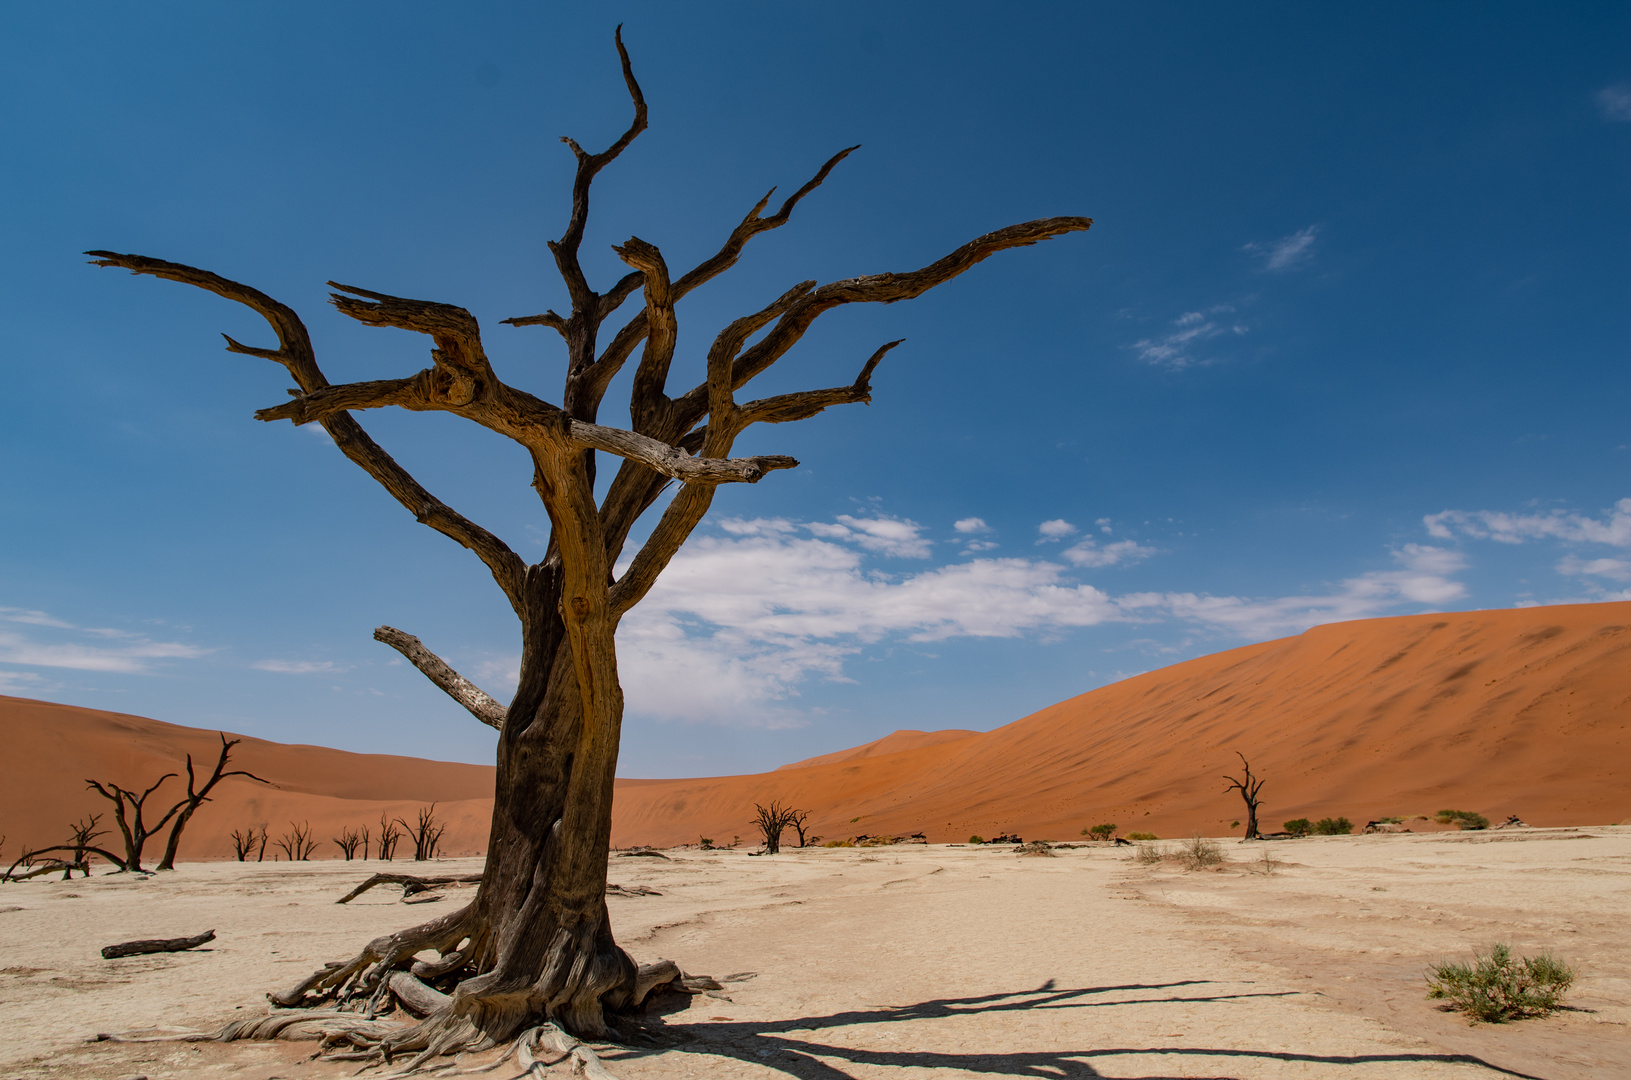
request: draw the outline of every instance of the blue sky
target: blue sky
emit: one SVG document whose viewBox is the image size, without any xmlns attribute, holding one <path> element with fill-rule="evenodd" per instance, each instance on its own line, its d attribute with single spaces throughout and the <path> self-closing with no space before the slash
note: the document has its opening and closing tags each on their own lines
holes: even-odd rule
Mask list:
<svg viewBox="0 0 1631 1080">
<path fill-rule="evenodd" d="M 905 337 L 874 378 L 874 403 L 754 433 L 742 450 L 797 455 L 803 466 L 721 494 L 712 519 L 620 635 L 627 696 L 624 776 L 755 771 L 906 728 L 993 727 L 1117 678 L 1326 621 L 1433 610 L 1625 599 L 1631 582 L 1631 365 L 1631 10 L 1609 5 L 1033 5 L 487 4 L 474 14 L 445 5 L 175 5 L 8 6 L 0 15 L 0 363 L 0 691 L 298 742 L 489 762 L 492 736 L 369 636 L 381 622 L 407 629 L 502 699 L 512 687 L 519 639 L 512 613 L 472 556 L 418 525 L 312 428 L 256 423 L 251 412 L 283 400 L 287 377 L 270 363 L 221 351 L 220 331 L 255 344 L 270 340 L 254 315 L 197 290 L 86 266 L 80 251 L 104 247 L 199 265 L 259 287 L 302 311 L 333 381 L 404 375 L 426 366 L 424 340 L 353 324 L 326 306 L 326 279 L 469 307 L 504 378 L 557 400 L 563 356 L 548 331 L 498 323 L 565 303 L 543 242 L 564 226 L 572 162 L 558 135 L 603 148 L 629 120 L 611 36 L 620 21 L 651 108 L 651 129 L 598 180 L 585 264 L 602 286 L 622 271 L 609 246 L 635 234 L 660 246 L 672 267 L 700 262 L 769 186 L 791 192 L 838 148 L 863 144 L 780 230 L 757 238 L 739 267 L 681 305 L 681 364 L 689 375 L 716 330 L 802 280 L 917 268 L 988 229 L 1044 215 L 1088 214 L 1094 230 L 1000 255 L 916 302 L 833 312 L 764 380 L 766 392 L 847 382 L 879 342 Z M 548 527 L 519 450 L 443 415 L 369 413 L 364 424 L 435 493 L 536 559 Z"/>
</svg>

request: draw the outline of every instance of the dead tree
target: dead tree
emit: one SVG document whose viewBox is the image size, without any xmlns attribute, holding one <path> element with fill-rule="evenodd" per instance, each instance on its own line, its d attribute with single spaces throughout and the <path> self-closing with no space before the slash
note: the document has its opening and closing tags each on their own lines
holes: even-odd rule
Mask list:
<svg viewBox="0 0 1631 1080">
<path fill-rule="evenodd" d="M 788 810 L 787 815 L 787 824 L 796 830 L 799 842 L 798 846 L 802 849 L 807 845 L 807 822 L 811 812 L 806 810 Z"/>
<path fill-rule="evenodd" d="M 68 846 L 72 849 L 73 855 L 72 863 L 78 866 L 83 876 L 88 877 L 87 853 L 100 850 L 94 847 L 94 841 L 108 832 L 96 828 L 102 815 L 91 815 L 70 826 L 71 836 Z M 71 866 L 64 871 L 63 880 L 71 880 Z"/>
<path fill-rule="evenodd" d="M 135 792 L 110 782 L 106 786 L 94 780 L 87 780 L 88 786 L 114 803 L 115 819 L 125 846 L 124 869 L 137 872 L 146 872 L 141 865 L 141 858 L 147 839 L 164 827 L 185 803 L 176 803 L 151 827 L 144 821 L 145 801 L 168 779 L 174 777 L 175 773 L 167 773 L 139 795 Z"/>
<path fill-rule="evenodd" d="M 352 861 L 363 839 L 362 834 L 353 829 L 347 827 L 342 829 L 340 837 L 334 838 L 332 842 L 336 844 L 342 850 L 344 861 Z"/>
<path fill-rule="evenodd" d="M 435 802 L 428 807 L 422 807 L 418 810 L 416 823 L 411 824 L 401 819 L 397 820 L 407 830 L 408 834 L 414 841 L 415 848 L 414 861 L 427 861 L 435 857 L 435 850 L 447 824 L 437 822 L 434 814 Z"/>
<path fill-rule="evenodd" d="M 1244 839 L 1248 840 L 1261 839 L 1258 827 L 1259 794 L 1264 781 L 1253 776 L 1248 760 L 1237 750 L 1237 756 L 1241 757 L 1244 770 L 1244 778 L 1238 779 L 1227 775 L 1223 776 L 1228 782 L 1225 792 L 1238 789 L 1246 805 L 1247 812 Z"/>
<path fill-rule="evenodd" d="M 319 843 L 312 838 L 312 832 L 309 822 L 300 824 L 290 821 L 290 832 L 284 834 L 275 844 L 284 851 L 288 861 L 307 861 Z"/>
<path fill-rule="evenodd" d="M 394 851 L 403 834 L 397 827 L 397 823 L 382 813 L 379 825 L 379 833 L 378 846 L 379 858 L 385 861 L 392 861 L 394 857 Z"/>
<path fill-rule="evenodd" d="M 782 832 L 793 823 L 793 816 L 796 812 L 773 800 L 768 808 L 755 803 L 756 814 L 753 823 L 761 832 L 766 855 L 779 853 Z"/>
<path fill-rule="evenodd" d="M 231 834 L 236 859 L 240 862 L 247 862 L 247 855 L 256 848 L 258 842 L 262 854 L 266 843 L 266 834 L 263 828 L 251 825 L 247 830 L 234 830 Z"/>
<path fill-rule="evenodd" d="M 438 1054 L 509 1037 L 548 1018 L 582 1037 L 608 1038 L 603 1012 L 637 1005 L 636 966 L 614 940 L 604 899 L 614 777 L 623 710 L 614 643 L 619 620 L 644 597 L 708 511 L 721 484 L 752 483 L 799 463 L 787 455 L 731 456 L 738 438 L 752 426 L 805 420 L 832 406 L 870 402 L 874 371 L 898 340 L 877 348 L 847 385 L 742 400 L 742 391 L 792 350 L 821 315 L 842 306 L 912 300 L 997 253 L 1091 227 L 1087 217 L 1049 217 L 988 232 L 920 269 L 798 284 L 722 329 L 705 349 L 704 378 L 694 386 L 670 387 L 680 300 L 734 266 L 752 238 L 786 224 L 796 208 L 855 148 L 839 151 L 772 213 L 768 193 L 730 231 L 715 255 L 676 273 L 657 246 L 636 236 L 614 249 L 629 271 L 601 292 L 592 287 L 580 262 L 593 181 L 647 127 L 647 107 L 619 33 L 616 43 L 635 119 L 606 150 L 594 154 L 567 138 L 576 166 L 566 231 L 549 246 L 571 306 L 504 320 L 511 327 L 543 327 L 565 343 L 565 378 L 558 404 L 498 378 L 475 317 L 465 308 L 331 282 L 337 311 L 366 325 L 407 330 L 431 338 L 430 367 L 405 377 L 332 384 L 322 369 L 306 326 L 291 308 L 251 287 L 199 268 L 134 254 L 92 251 L 96 264 L 192 285 L 247 306 L 264 318 L 277 338 L 271 347 L 225 339 L 228 351 L 275 362 L 292 378 L 293 399 L 256 412 L 258 420 L 322 425 L 340 452 L 384 487 L 415 519 L 466 548 L 482 561 L 520 621 L 521 673 L 498 734 L 495 794 L 485 878 L 469 906 L 371 943 L 352 960 L 324 968 L 273 999 L 280 1004 L 367 998 L 427 949 L 443 956 L 432 969 L 457 1002 L 415 1028 L 376 1043 L 383 1057 L 429 1046 Z M 543 559 L 530 565 L 509 545 L 429 492 L 364 431 L 355 414 L 385 407 L 450 413 L 512 440 L 530 456 L 527 478 L 552 524 Z M 632 366 L 628 428 L 599 423 L 604 396 L 625 366 Z M 624 552 L 637 520 L 671 494 L 635 552 Z M 599 454 L 618 461 L 596 499 Z M 606 321 L 637 297 L 637 308 L 606 336 Z"/>
<path fill-rule="evenodd" d="M 157 868 L 162 871 L 173 869 L 182 832 L 192 816 L 203 802 L 209 801 L 208 795 L 220 781 L 228 777 L 241 776 L 263 783 L 267 781 L 245 770 L 224 771 L 229 759 L 231 748 L 240 743 L 241 739 L 228 740 L 223 733 L 219 733 L 221 744 L 218 760 L 203 787 L 197 787 L 192 757 L 189 753 L 186 760 L 187 791 L 185 797 L 172 812 L 177 814 L 168 838 L 164 854 Z"/>
</svg>

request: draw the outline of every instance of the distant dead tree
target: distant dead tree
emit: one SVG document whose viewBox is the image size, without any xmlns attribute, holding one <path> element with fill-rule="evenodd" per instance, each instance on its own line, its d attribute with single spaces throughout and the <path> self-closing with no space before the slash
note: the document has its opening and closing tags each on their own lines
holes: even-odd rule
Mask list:
<svg viewBox="0 0 1631 1080">
<path fill-rule="evenodd" d="M 352 861 L 363 839 L 363 835 L 356 830 L 346 827 L 341 830 L 341 835 L 331 841 L 341 848 L 345 861 Z"/>
<path fill-rule="evenodd" d="M 360 830 L 361 852 L 360 858 L 365 862 L 368 858 L 369 849 L 370 843 L 370 831 L 368 826 L 364 825 Z"/>
<path fill-rule="evenodd" d="M 403 834 L 397 827 L 396 820 L 389 819 L 383 812 L 379 824 L 378 852 L 379 858 L 385 861 L 392 861 L 394 857 L 394 852 Z"/>
<path fill-rule="evenodd" d="M 123 840 L 126 854 L 124 861 L 126 870 L 145 872 L 141 864 L 142 853 L 148 838 L 164 826 L 179 809 L 181 804 L 174 806 L 151 828 L 144 822 L 145 801 L 168 779 L 177 774 L 167 773 L 139 795 L 132 791 L 110 782 L 106 786 L 94 780 L 87 781 L 89 787 L 114 803 L 115 818 Z"/>
<path fill-rule="evenodd" d="M 215 767 L 202 787 L 198 788 L 191 754 L 186 757 L 187 791 L 184 797 L 173 805 L 152 825 L 145 824 L 145 801 L 167 780 L 178 774 L 168 772 L 140 794 L 116 784 L 87 780 L 87 786 L 114 803 L 115 818 L 126 848 L 126 857 L 122 862 L 125 869 L 142 872 L 141 859 L 147 840 L 175 819 L 158 870 L 173 869 L 181 834 L 189 820 L 219 781 L 229 776 L 245 776 L 262 783 L 268 782 L 246 771 L 225 769 L 232 747 L 242 740 L 229 740 L 221 733 L 222 747 Z"/>
<path fill-rule="evenodd" d="M 357 1027 L 355 1040 L 388 1059 L 415 1038 L 443 1053 L 502 1042 L 548 1020 L 586 1040 L 611 1037 L 603 1014 L 644 997 L 637 966 L 616 944 L 604 900 L 615 774 L 625 705 L 617 665 L 616 631 L 703 521 L 723 484 L 752 484 L 799 463 L 786 455 L 736 456 L 738 438 L 757 426 L 805 421 L 831 408 L 870 402 L 874 373 L 899 340 L 878 346 L 848 384 L 798 390 L 780 386 L 755 399 L 756 381 L 789 354 L 822 315 L 839 308 L 914 300 L 996 254 L 1090 228 L 1090 218 L 1046 217 L 989 231 L 914 269 L 797 283 L 689 348 L 676 364 L 681 300 L 734 267 L 752 239 L 786 224 L 795 210 L 855 148 L 840 150 L 772 211 L 773 190 L 759 197 L 701 263 L 671 266 L 657 245 L 636 236 L 612 248 L 627 270 L 597 290 L 579 253 L 589 226 L 591 184 L 648 126 L 647 106 L 619 31 L 615 43 L 634 114 L 627 131 L 598 153 L 565 139 L 576 162 L 565 231 L 547 244 L 570 305 L 565 314 L 550 310 L 504 320 L 558 335 L 565 353 L 557 402 L 501 378 L 489 358 L 479 320 L 463 307 L 333 283 L 335 309 L 364 325 L 408 331 L 430 338 L 429 366 L 385 379 L 330 381 L 306 326 L 293 309 L 257 289 L 206 270 L 132 253 L 89 252 L 97 264 L 193 286 L 247 307 L 266 321 L 276 341 L 258 345 L 227 338 L 227 350 L 273 363 L 297 393 L 255 414 L 259 420 L 321 425 L 341 452 L 419 521 L 480 558 L 521 623 L 517 692 L 501 716 L 450 678 L 437 683 L 498 732 L 496 782 L 483 884 L 466 908 L 400 931 L 272 996 L 281 1007 L 371 995 L 428 950 L 440 953 L 451 995 L 411 1036 Z M 550 536 L 536 564 L 429 491 L 364 430 L 363 415 L 385 408 L 442 413 L 485 428 L 517 444 L 525 459 L 522 481 L 550 519 Z M 629 427 L 601 424 L 612 388 L 628 394 Z M 1037 297 L 999 309 L 1011 338 Z M 989 318 L 974 306 L 949 318 Z M 666 176 L 661 166 L 641 164 L 654 181 Z"/>
<path fill-rule="evenodd" d="M 411 824 L 401 819 L 397 819 L 414 841 L 415 848 L 414 861 L 427 861 L 434 858 L 437 845 L 446 828 L 446 824 L 437 822 L 434 814 L 435 802 L 426 807 L 422 807 L 418 810 L 416 823 Z"/>
<path fill-rule="evenodd" d="M 752 822 L 762 833 L 765 852 L 769 854 L 775 854 L 779 852 L 782 831 L 793 824 L 792 815 L 796 812 L 784 806 L 774 799 L 768 808 L 755 803 L 756 815 Z"/>
<path fill-rule="evenodd" d="M 237 861 L 246 863 L 248 854 L 258 848 L 261 856 L 257 861 L 262 861 L 267 840 L 265 828 L 252 825 L 245 830 L 233 830 L 231 836 Z"/>
<path fill-rule="evenodd" d="M 102 815 L 90 815 L 87 819 L 82 819 L 70 826 L 71 836 L 69 844 L 73 852 L 73 863 L 79 867 L 83 876 L 88 877 L 87 852 L 95 852 L 94 841 L 107 834 L 106 830 L 96 829 Z M 71 880 L 72 866 L 64 870 L 64 880 Z"/>
<path fill-rule="evenodd" d="M 94 845 L 93 841 L 107 832 L 96 828 L 102 815 L 92 815 L 86 820 L 82 820 L 69 826 L 71 834 L 70 843 L 29 850 L 24 850 L 17 860 L 0 877 L 0 881 L 19 880 L 60 869 L 64 872 L 63 880 L 70 880 L 72 871 L 79 868 L 84 876 L 89 876 L 88 855 L 93 854 L 103 857 L 121 870 L 125 869 L 125 862 L 109 851 Z M 34 864 L 35 859 L 50 852 L 68 852 L 69 858 L 52 857 L 36 868 Z M 17 874 L 19 866 L 25 868 L 25 873 Z"/>
<path fill-rule="evenodd" d="M 1244 777 L 1239 779 L 1226 775 L 1224 777 L 1228 783 L 1225 792 L 1238 789 L 1246 805 L 1247 811 L 1244 840 L 1261 839 L 1258 826 L 1259 793 L 1264 782 L 1261 778 L 1253 777 L 1248 760 L 1237 750 L 1237 756 L 1241 757 L 1244 770 Z"/>
<path fill-rule="evenodd" d="M 816 838 L 808 838 L 807 821 L 810 816 L 811 812 L 806 810 L 791 810 L 787 811 L 787 824 L 796 830 L 799 840 L 798 847 L 803 848 L 807 845 L 807 841 Z"/>
<path fill-rule="evenodd" d="M 216 764 L 203 786 L 197 788 L 192 756 L 188 753 L 186 760 L 187 793 L 176 808 L 179 812 L 169 834 L 164 854 L 158 866 L 159 871 L 173 869 L 182 832 L 191 817 L 207 798 L 216 784 L 227 777 L 240 776 L 262 783 L 269 782 L 245 770 L 226 770 L 232 747 L 241 743 L 241 739 L 228 740 L 223 733 L 219 733 L 221 747 Z"/>
<path fill-rule="evenodd" d="M 290 822 L 291 831 L 283 835 L 275 844 L 284 851 L 289 861 L 307 861 L 318 844 L 313 838 L 309 821 L 303 825 Z"/>
</svg>

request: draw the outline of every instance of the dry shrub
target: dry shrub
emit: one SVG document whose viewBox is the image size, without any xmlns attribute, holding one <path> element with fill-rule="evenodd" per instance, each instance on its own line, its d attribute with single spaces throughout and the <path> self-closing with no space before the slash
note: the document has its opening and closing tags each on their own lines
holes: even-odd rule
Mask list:
<svg viewBox="0 0 1631 1080">
<path fill-rule="evenodd" d="M 1575 978 L 1572 968 L 1549 953 L 1514 960 L 1507 944 L 1490 945 L 1488 953 L 1475 953 L 1473 965 L 1445 962 L 1431 966 L 1427 976 L 1429 998 L 1447 1000 L 1447 1009 L 1465 1012 L 1472 1022 L 1499 1023 L 1530 1016 L 1544 1016 L 1562 1007 L 1562 997 Z"/>
<path fill-rule="evenodd" d="M 1166 858 L 1166 851 L 1155 843 L 1139 843 L 1134 853 L 1134 860 L 1141 865 L 1155 865 L 1161 863 Z"/>
<path fill-rule="evenodd" d="M 1222 850 L 1215 840 L 1202 837 L 1197 833 L 1182 845 L 1178 853 L 1178 860 L 1186 870 L 1199 870 L 1222 864 L 1225 860 Z"/>
</svg>

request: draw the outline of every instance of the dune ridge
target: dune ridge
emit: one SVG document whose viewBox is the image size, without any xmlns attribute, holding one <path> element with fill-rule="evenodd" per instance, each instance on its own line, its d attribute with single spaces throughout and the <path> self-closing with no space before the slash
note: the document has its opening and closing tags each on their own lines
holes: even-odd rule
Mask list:
<svg viewBox="0 0 1631 1080">
<path fill-rule="evenodd" d="M 1099 821 L 1166 836 L 1227 833 L 1243 806 L 1220 779 L 1245 753 L 1265 782 L 1263 827 L 1296 817 L 1412 815 L 1453 807 L 1501 819 L 1513 812 L 1534 825 L 1603 824 L 1631 819 L 1631 707 L 1631 602 L 1399 617 L 1324 625 L 1300 635 L 1212 654 L 1090 691 L 989 732 L 901 730 L 873 742 L 754 775 L 666 780 L 618 780 L 612 843 L 668 845 L 751 836 L 752 804 L 775 799 L 812 811 L 811 830 L 828 838 L 921 832 L 937 843 L 1010 832 L 1060 841 Z M 265 822 L 275 838 L 289 821 L 311 822 L 323 858 L 339 856 L 329 839 L 346 826 L 374 825 L 381 813 L 407 818 L 431 800 L 449 827 L 442 844 L 447 855 L 482 851 L 491 811 L 493 768 L 244 739 L 233 760 L 273 783 L 226 780 L 184 833 L 183 859 L 229 857 L 231 829 Z M 186 753 L 213 763 L 216 733 L 115 713 L 0 696 L 0 737 L 11 752 L 0 760 L 0 833 L 10 834 L 6 862 L 23 846 L 59 842 L 69 821 L 109 805 L 83 789 L 85 776 L 144 784 L 179 766 Z"/>
</svg>

